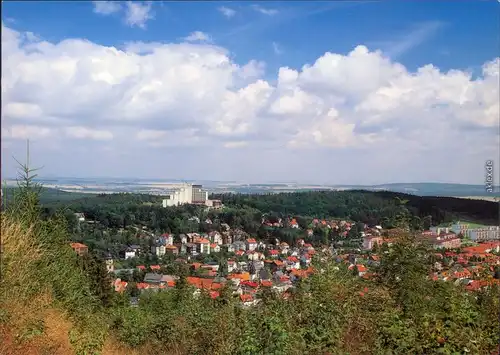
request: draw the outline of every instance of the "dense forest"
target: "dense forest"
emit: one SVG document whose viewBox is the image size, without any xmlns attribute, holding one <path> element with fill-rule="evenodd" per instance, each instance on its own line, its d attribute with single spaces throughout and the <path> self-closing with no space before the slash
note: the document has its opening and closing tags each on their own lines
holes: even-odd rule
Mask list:
<svg viewBox="0 0 500 355">
<path fill-rule="evenodd" d="M 260 195 L 238 194 L 226 194 L 213 196 L 213 198 L 221 199 L 227 206 L 255 208 L 262 211 L 273 211 L 287 214 L 313 216 L 320 218 L 332 217 L 347 218 L 369 224 L 378 224 L 386 217 L 391 217 L 398 209 L 398 200 L 407 200 L 406 206 L 412 214 L 421 218 L 430 216 L 434 225 L 459 219 L 488 224 L 497 224 L 499 217 L 499 204 L 495 202 L 447 197 L 425 197 L 385 191 L 378 192 L 355 190 L 347 191 L 319 191 Z"/>
<path fill-rule="evenodd" d="M 401 232 L 395 244 L 380 255 L 380 264 L 374 270 L 378 276 L 368 280 L 354 275 L 344 264 L 328 259 L 314 261 L 314 273 L 295 284 L 285 298 L 262 286 L 255 295 L 261 300 L 257 306 L 245 309 L 227 286 L 219 289 L 219 296 L 213 299 L 205 291 L 196 296 L 182 273 L 175 287 L 167 292 L 144 292 L 137 307 L 130 306 L 128 291 L 122 294 L 110 291 L 110 283 L 102 260 L 94 257 L 80 258 L 69 248 L 66 221 L 59 214 L 41 216 L 42 212 L 36 193 L 26 187 L 2 214 L 2 274 L 0 306 L 0 352 L 7 354 L 21 353 L 72 354 L 196 354 L 241 355 L 268 354 L 282 355 L 309 354 L 497 354 L 498 330 L 499 288 L 494 285 L 476 293 L 467 292 L 460 283 L 432 281 L 428 276 L 434 261 L 433 254 L 406 232 Z M 101 205 L 111 213 L 118 213 L 124 203 L 116 203 L 117 196 L 95 198 L 108 203 Z M 363 200 L 363 194 L 355 193 L 350 198 Z M 188 213 L 173 208 L 171 213 Z M 81 209 L 86 205 L 80 201 L 76 207 Z M 249 209 L 242 203 L 238 208 Z"/>
</svg>

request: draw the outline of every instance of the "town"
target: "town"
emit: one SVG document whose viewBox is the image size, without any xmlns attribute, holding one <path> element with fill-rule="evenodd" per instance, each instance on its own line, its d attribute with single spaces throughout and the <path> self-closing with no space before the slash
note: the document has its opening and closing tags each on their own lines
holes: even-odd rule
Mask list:
<svg viewBox="0 0 500 355">
<path fill-rule="evenodd" d="M 145 228 L 138 232 L 141 238 L 147 240 L 148 248 L 143 248 L 139 245 L 130 245 L 124 252 L 119 260 L 115 260 L 110 256 L 106 256 L 106 268 L 113 276 L 114 291 L 131 294 L 130 303 L 136 305 L 143 292 L 167 291 L 175 286 L 179 276 L 171 272 L 175 263 L 188 267 L 187 283 L 192 286 L 195 295 L 203 291 L 209 292 L 211 298 L 218 298 L 220 289 L 226 284 L 245 306 L 256 305 L 259 301 L 259 291 L 267 287 L 286 298 L 290 289 L 299 281 L 317 271 L 316 262 L 333 261 L 364 279 L 374 278 L 381 254 L 395 242 L 395 237 L 405 231 L 398 229 L 385 229 L 378 225 L 373 226 L 363 225 L 356 243 L 346 238 L 355 223 L 344 220 L 321 220 L 314 217 L 307 229 L 302 231 L 306 238 L 312 239 L 315 230 L 336 231 L 341 238 L 336 242 L 325 244 L 311 243 L 299 238 L 294 245 L 276 239 L 271 243 L 260 240 L 240 230 L 232 230 L 228 224 L 222 224 L 223 230 L 206 233 L 188 233 L 176 235 L 166 233 L 156 236 Z M 473 225 L 458 222 L 446 227 L 433 227 L 429 230 L 418 232 L 416 240 L 428 246 L 435 260 L 430 279 L 463 284 L 467 290 L 474 291 L 500 281 L 500 227 Z M 261 225 L 271 228 L 284 228 L 301 229 L 295 218 L 270 220 L 262 215 Z M 71 243 L 72 248 L 79 254 L 87 253 L 88 247 L 81 243 Z M 85 223 L 85 215 L 78 213 L 79 223 Z M 198 217 L 191 217 L 195 222 L 200 223 Z M 209 218 L 204 223 L 213 224 Z"/>
</svg>

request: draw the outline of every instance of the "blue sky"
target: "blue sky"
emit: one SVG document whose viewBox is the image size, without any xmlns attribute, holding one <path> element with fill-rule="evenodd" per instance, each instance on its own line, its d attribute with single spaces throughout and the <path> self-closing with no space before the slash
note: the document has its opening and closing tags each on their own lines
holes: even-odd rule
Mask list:
<svg viewBox="0 0 500 355">
<path fill-rule="evenodd" d="M 178 41 L 189 33 L 200 30 L 212 34 L 216 43 L 233 51 L 236 60 L 244 62 L 257 57 L 279 66 L 284 64 L 295 68 L 312 61 L 327 51 L 346 53 L 352 50 L 353 44 L 363 43 L 375 49 L 391 48 L 409 40 L 409 49 L 397 57 L 409 68 L 413 69 L 428 63 L 433 63 L 442 69 L 478 67 L 485 61 L 498 55 L 498 35 L 500 31 L 498 17 L 498 2 L 493 1 L 464 1 L 455 3 L 426 1 L 352 1 L 329 2 L 325 1 L 259 2 L 154 2 L 152 11 L 154 18 L 147 22 L 147 31 L 124 25 L 119 13 L 108 16 L 95 16 L 92 2 L 3 2 L 3 21 L 14 20 L 12 28 L 34 32 L 51 41 L 60 41 L 66 38 L 84 38 L 103 45 L 119 46 L 128 41 L 144 41 L 173 42 Z M 420 40 L 413 38 L 421 27 L 432 26 L 433 22 L 440 24 Z M 236 14 L 228 20 L 218 10 L 221 6 L 236 10 Z M 252 5 L 279 11 L 276 15 L 267 16 L 254 9 Z M 273 42 L 277 43 L 285 55 L 278 58 L 273 48 Z"/>
<path fill-rule="evenodd" d="M 22 138 L 31 138 L 41 147 L 38 159 L 50 175 L 133 176 L 139 167 L 147 177 L 177 177 L 177 172 L 157 167 L 167 148 L 156 143 L 147 148 L 142 143 L 129 154 L 140 152 L 152 160 L 137 159 L 134 164 L 117 162 L 120 158 L 103 155 L 102 167 L 90 167 L 90 157 L 76 152 L 83 149 L 98 154 L 129 147 L 126 137 L 142 129 L 149 130 L 140 137 L 178 137 L 188 129 L 191 140 L 204 143 L 200 145 L 169 144 L 168 165 L 177 165 L 190 154 L 203 160 L 220 161 L 224 155 L 233 167 L 206 173 L 211 164 L 202 167 L 186 165 L 182 174 L 198 178 L 267 180 L 265 175 L 253 173 L 270 154 L 284 155 L 287 161 L 269 166 L 269 180 L 327 181 L 334 183 L 377 183 L 401 181 L 438 181 L 482 183 L 481 162 L 496 154 L 498 135 L 492 122 L 498 106 L 487 92 L 498 90 L 494 83 L 498 71 L 485 79 L 482 66 L 497 68 L 500 29 L 498 12 L 500 3 L 493 1 L 440 2 L 424 1 L 348 2 L 145 2 L 102 4 L 87 2 L 3 2 L 2 23 L 9 31 L 11 41 L 22 33 L 31 44 L 17 41 L 5 56 L 23 55 L 4 69 L 13 81 L 5 95 L 6 114 L 1 117 L 7 128 L 2 137 L 9 143 L 1 155 L 8 156 L 22 151 Z M 57 91 L 53 82 L 54 96 L 31 93 L 24 85 L 43 86 L 41 76 L 20 80 L 17 72 L 37 58 L 29 52 L 28 45 L 37 47 L 46 63 L 72 57 L 76 62 L 98 56 L 102 48 L 114 48 L 138 57 L 127 64 L 124 58 L 116 58 L 116 65 L 138 65 L 145 73 L 123 82 L 121 74 L 108 72 L 109 95 L 102 99 L 85 97 L 85 109 L 68 101 L 63 114 L 48 104 L 50 100 L 61 100 L 60 93 L 76 90 L 77 84 Z M 174 62 L 178 57 L 172 44 L 178 44 L 185 55 L 195 53 L 210 62 L 220 54 L 235 67 L 216 80 L 205 64 L 190 68 L 200 80 L 192 89 L 205 88 L 202 99 L 191 101 L 189 109 L 177 105 L 169 106 L 160 95 L 148 99 L 150 109 L 133 106 L 139 113 L 128 121 L 109 120 L 109 116 L 88 118 L 90 107 L 101 107 L 100 113 L 126 99 L 120 93 L 129 92 L 128 99 L 141 92 L 157 77 L 163 80 L 159 85 L 182 101 L 177 84 L 178 76 L 162 76 L 171 67 L 179 74 L 183 62 Z M 316 160 L 320 166 L 333 155 L 337 165 L 360 159 L 375 152 L 381 161 L 370 159 L 376 171 L 367 176 L 360 176 L 362 169 L 334 174 L 327 169 L 299 171 L 290 167 L 295 159 Z M 245 88 L 252 92 L 265 98 L 261 105 L 239 112 L 238 108 L 259 100 L 243 98 L 244 102 L 223 104 L 228 97 Z M 483 140 L 490 144 L 471 148 L 467 153 L 448 148 L 463 134 L 469 134 L 472 142 Z M 401 154 L 392 165 L 384 160 L 384 149 L 390 149 L 391 134 L 401 138 Z M 79 128 L 77 144 L 71 141 L 51 139 L 51 145 L 44 141 L 57 130 L 69 129 Z M 170 50 L 150 56 L 131 52 L 130 43 Z M 422 98 L 407 114 L 401 103 L 411 88 Z M 393 103 L 384 103 L 384 111 L 374 100 L 391 88 L 399 90 Z M 38 118 L 19 119 L 14 112 L 28 102 Z M 83 81 L 95 77 L 92 64 L 71 74 Z M 422 172 L 426 163 L 435 169 L 451 162 L 457 165 L 448 167 L 453 174 L 446 176 L 439 172 Z M 467 114 L 459 98 L 463 85 L 472 88 Z M 288 87 L 281 69 L 286 67 L 299 73 L 293 85 Z M 86 168 L 69 163 L 59 164 L 69 154 L 81 155 Z M 441 153 L 429 160 L 422 149 L 430 146 Z M 81 43 L 82 39 L 93 46 L 87 50 L 60 42 Z M 446 144 L 442 146 L 426 143 L 431 133 Z M 234 115 L 231 128 L 213 128 Z M 441 102 L 433 102 L 425 93 L 431 87 Z M 205 121 L 193 118 L 194 126 L 190 126 L 189 117 L 201 114 L 211 117 Z M 359 51 L 356 59 L 349 55 L 358 46 L 366 46 L 368 52 Z M 289 148 L 300 139 L 309 149 Z M 475 174 L 464 167 L 464 161 L 477 165 Z M 336 58 L 325 53 L 341 56 L 345 66 L 335 66 Z M 425 114 L 426 119 L 410 121 L 404 117 Z M 413 162 L 405 171 L 401 168 L 407 161 L 403 156 L 410 156 Z M 215 141 L 237 149 L 226 150 L 209 142 Z M 221 95 L 208 103 L 207 92 Z M 244 122 L 243 115 L 254 109 L 253 114 Z M 446 94 L 460 85 L 456 95 Z M 247 158 L 247 168 L 237 168 Z M 478 109 L 489 99 L 489 108 Z M 42 43 L 56 45 L 50 51 Z M 66 147 L 66 154 L 57 149 L 62 145 Z M 358 132 L 373 132 L 370 137 Z M 429 63 L 438 71 L 431 73 Z M 122 69 L 130 75 L 134 69 Z M 299 105 L 301 98 L 309 104 Z M 285 109 L 285 103 L 296 106 Z M 377 53 L 387 61 L 376 58 Z"/>
</svg>

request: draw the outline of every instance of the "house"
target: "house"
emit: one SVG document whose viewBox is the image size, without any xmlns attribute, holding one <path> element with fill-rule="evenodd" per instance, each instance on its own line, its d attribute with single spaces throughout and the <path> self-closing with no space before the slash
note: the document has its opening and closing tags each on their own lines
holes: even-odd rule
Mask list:
<svg viewBox="0 0 500 355">
<path fill-rule="evenodd" d="M 113 259 L 109 258 L 108 257 L 105 261 L 107 271 L 110 272 L 114 272 L 114 263 Z"/>
<path fill-rule="evenodd" d="M 272 276 L 270 272 L 266 268 L 262 268 L 258 273 L 259 279 L 262 280 L 271 280 Z"/>
<path fill-rule="evenodd" d="M 245 255 L 245 252 L 242 250 L 238 250 L 234 253 L 238 256 L 242 256 Z"/>
<path fill-rule="evenodd" d="M 84 213 L 75 213 L 75 216 L 78 222 L 83 222 L 85 221 L 85 217 Z"/>
<path fill-rule="evenodd" d="M 125 256 L 124 254 L 125 259 L 128 259 L 136 257 L 136 253 L 133 249 L 129 248 L 128 247 L 125 251 Z"/>
<path fill-rule="evenodd" d="M 239 270 L 247 270 L 248 268 L 248 263 L 244 261 L 241 261 L 236 263 L 236 268 Z"/>
<path fill-rule="evenodd" d="M 284 242 L 283 242 L 280 244 L 280 248 L 281 254 L 286 254 L 284 255 L 288 254 L 289 248 L 289 247 L 288 243 Z"/>
<path fill-rule="evenodd" d="M 227 260 L 227 271 L 228 273 L 232 273 L 236 268 L 236 264 L 234 260 Z"/>
<path fill-rule="evenodd" d="M 155 273 L 146 273 L 146 274 L 143 281 L 144 283 L 159 284 L 160 284 L 161 281 L 163 276 L 161 274 Z"/>
<path fill-rule="evenodd" d="M 212 252 L 217 253 L 219 253 L 221 248 L 220 249 L 220 245 L 215 243 L 211 243 L 213 244 L 210 244 L 210 248 Z"/>
<path fill-rule="evenodd" d="M 287 268 L 288 270 L 293 269 L 300 269 L 300 260 L 295 256 L 289 256 L 287 259 Z"/>
<path fill-rule="evenodd" d="M 224 247 L 228 253 L 236 252 L 235 251 L 235 249 L 233 244 L 228 244 L 224 245 Z"/>
<path fill-rule="evenodd" d="M 215 231 L 213 231 L 208 234 L 209 238 L 210 239 L 212 243 L 216 244 L 221 245 L 223 244 L 223 240 L 222 236 L 219 232 Z"/>
<path fill-rule="evenodd" d="M 246 240 L 246 244 L 247 250 L 248 250 L 252 251 L 256 249 L 258 244 L 256 240 L 254 238 L 250 238 Z"/>
<path fill-rule="evenodd" d="M 253 295 L 248 293 L 245 293 L 240 295 L 240 299 L 244 307 L 250 307 L 256 305 L 258 301 L 258 299 L 254 299 Z"/>
<path fill-rule="evenodd" d="M 235 251 L 240 250 L 246 251 L 246 248 L 247 244 L 245 242 L 241 241 L 236 241 L 232 244 Z"/>
<path fill-rule="evenodd" d="M 180 233 L 179 238 L 181 242 L 181 244 L 186 244 L 188 242 L 188 238 L 186 234 L 181 234 Z"/>
<path fill-rule="evenodd" d="M 171 234 L 165 233 L 160 237 L 164 239 L 165 243 L 166 246 L 175 244 L 174 243 L 174 236 Z"/>
<path fill-rule="evenodd" d="M 194 243 L 187 243 L 182 245 L 185 249 L 185 251 L 186 253 L 191 255 L 194 256 L 198 255 L 198 245 Z"/>
<path fill-rule="evenodd" d="M 197 252 L 201 254 L 210 254 L 210 241 L 207 239 L 203 238 L 199 238 L 194 241 L 194 243 L 196 246 Z"/>
<path fill-rule="evenodd" d="M 154 255 L 161 256 L 165 255 L 166 253 L 166 249 L 165 245 L 161 245 L 157 246 L 153 246 L 151 247 L 151 251 Z"/>
<path fill-rule="evenodd" d="M 174 287 L 176 282 L 179 278 L 179 276 L 169 275 L 162 275 L 160 282 L 160 285 L 166 285 L 169 287 Z"/>
<path fill-rule="evenodd" d="M 362 275 L 366 274 L 367 270 L 366 266 L 361 264 L 356 264 L 358 265 L 351 264 L 348 269 L 350 270 L 354 270 L 352 269 L 356 268 L 359 276 L 364 276 Z"/>
<path fill-rule="evenodd" d="M 271 270 L 274 272 L 278 270 L 280 270 L 284 268 L 285 264 L 283 261 L 279 260 L 274 260 L 272 264 L 271 265 Z"/>
<path fill-rule="evenodd" d="M 172 254 L 177 255 L 179 254 L 179 250 L 177 246 L 173 245 L 169 245 L 165 247 L 166 253 L 167 254 Z"/>
<path fill-rule="evenodd" d="M 277 258 L 279 255 L 279 251 L 277 250 L 273 250 L 275 249 L 269 251 L 269 256 L 272 258 Z"/>
<path fill-rule="evenodd" d="M 365 250 L 372 250 L 375 245 L 382 245 L 384 241 L 382 237 L 378 236 L 365 235 L 367 236 L 363 237 L 363 244 L 362 248 Z"/>
<path fill-rule="evenodd" d="M 290 222 L 290 227 L 294 229 L 299 229 L 299 225 L 295 218 L 293 218 Z"/>
<path fill-rule="evenodd" d="M 88 248 L 85 244 L 79 243 L 70 243 L 71 248 L 75 251 L 77 255 L 81 256 L 87 254 L 88 252 Z"/>
<path fill-rule="evenodd" d="M 253 268 L 254 274 L 259 274 L 262 269 L 264 269 L 264 262 L 262 261 L 253 261 L 252 260 L 251 265 L 252 270 Z"/>
<path fill-rule="evenodd" d="M 160 265 L 151 265 L 150 268 L 152 271 L 159 271 L 161 269 Z"/>
</svg>

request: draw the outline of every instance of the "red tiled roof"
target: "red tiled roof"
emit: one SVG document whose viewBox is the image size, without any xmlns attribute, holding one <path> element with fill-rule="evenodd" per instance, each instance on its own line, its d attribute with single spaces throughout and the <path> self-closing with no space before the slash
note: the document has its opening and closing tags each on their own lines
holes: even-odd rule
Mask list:
<svg viewBox="0 0 500 355">
<path fill-rule="evenodd" d="M 248 244 L 249 243 L 257 243 L 255 239 L 254 238 L 250 238 L 246 240 Z"/>
<path fill-rule="evenodd" d="M 249 281 L 243 281 L 239 284 L 246 286 L 248 286 L 254 288 L 258 287 L 258 283 Z"/>
<path fill-rule="evenodd" d="M 222 284 L 213 282 L 213 279 L 208 279 L 196 277 L 187 277 L 187 282 L 191 285 L 195 286 L 196 288 L 203 289 L 207 289 L 213 290 L 218 289 L 222 287 Z"/>
<path fill-rule="evenodd" d="M 199 244 L 208 244 L 211 242 L 207 239 L 203 238 L 200 238 L 196 240 L 195 239 L 194 243 Z"/>
<path fill-rule="evenodd" d="M 241 301 L 244 302 L 249 302 L 253 301 L 253 299 L 252 295 L 248 294 L 241 294 L 240 297 Z"/>
</svg>

